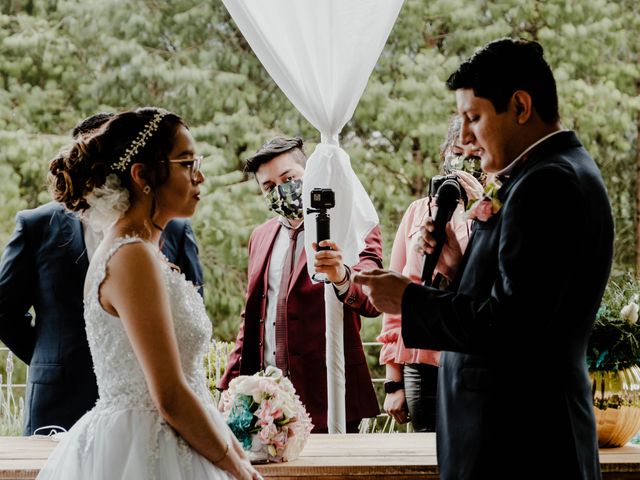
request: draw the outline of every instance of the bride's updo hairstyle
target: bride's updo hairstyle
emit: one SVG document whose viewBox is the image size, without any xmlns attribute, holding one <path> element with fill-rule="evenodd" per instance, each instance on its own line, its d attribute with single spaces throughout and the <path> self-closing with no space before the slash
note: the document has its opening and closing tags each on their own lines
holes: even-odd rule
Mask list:
<svg viewBox="0 0 640 480">
<path fill-rule="evenodd" d="M 169 165 L 166 161 L 172 149 L 178 128 L 186 125 L 178 115 L 158 108 L 146 107 L 116 114 L 93 134 L 82 136 L 69 147 L 63 150 L 50 162 L 49 169 L 50 190 L 55 200 L 64 204 L 69 210 L 83 212 L 90 207 L 87 197 L 107 183 L 107 177 L 117 182 L 112 174 L 116 176 L 121 187 L 132 193 L 132 182 L 130 172 L 131 164 L 140 163 L 144 165 L 141 175 L 153 192 L 168 180 L 169 172 Z M 153 216 L 155 208 L 154 200 L 151 215 Z"/>
</svg>

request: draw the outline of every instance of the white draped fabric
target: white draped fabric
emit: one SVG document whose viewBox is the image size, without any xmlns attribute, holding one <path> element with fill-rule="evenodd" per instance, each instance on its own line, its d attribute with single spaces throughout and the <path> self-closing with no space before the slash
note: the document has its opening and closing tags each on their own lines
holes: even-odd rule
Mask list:
<svg viewBox="0 0 640 480">
<path fill-rule="evenodd" d="M 310 206 L 309 192 L 314 188 L 333 188 L 337 206 L 329 212 L 331 219 L 331 238 L 342 248 L 345 265 L 356 264 L 367 234 L 378 222 L 378 216 L 372 203 L 352 168 L 348 154 L 339 145 L 339 133 L 352 116 L 402 5 L 403 0 L 223 0 L 227 9 L 264 67 L 293 104 L 321 134 L 321 141 L 308 160 L 303 181 L 303 204 Z M 331 285 L 325 286 L 327 358 L 328 422 L 329 433 L 343 433 L 345 429 L 345 399 L 342 306 L 335 296 Z M 307 253 L 309 274 L 314 275 L 312 242 L 316 239 L 315 215 L 305 213 L 305 248 Z"/>
</svg>

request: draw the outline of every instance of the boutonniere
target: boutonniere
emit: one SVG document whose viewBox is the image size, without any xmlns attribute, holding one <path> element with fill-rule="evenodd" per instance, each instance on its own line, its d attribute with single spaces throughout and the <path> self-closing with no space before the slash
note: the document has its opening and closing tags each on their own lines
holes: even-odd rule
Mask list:
<svg viewBox="0 0 640 480">
<path fill-rule="evenodd" d="M 498 194 L 501 184 L 497 179 L 487 184 L 484 189 L 482 198 L 474 200 L 469 206 L 466 213 L 468 219 L 475 219 L 484 222 L 488 221 L 492 216 L 499 212 L 502 207 L 502 203 L 498 198 Z"/>
</svg>

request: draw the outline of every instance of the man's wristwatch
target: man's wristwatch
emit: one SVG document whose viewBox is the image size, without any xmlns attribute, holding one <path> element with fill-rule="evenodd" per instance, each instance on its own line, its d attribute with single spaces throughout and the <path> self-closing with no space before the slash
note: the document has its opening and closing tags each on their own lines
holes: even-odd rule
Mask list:
<svg viewBox="0 0 640 480">
<path fill-rule="evenodd" d="M 402 380 L 398 381 L 390 380 L 386 380 L 383 385 L 384 385 L 384 391 L 388 394 L 393 393 L 401 389 L 404 389 L 404 383 Z"/>
</svg>

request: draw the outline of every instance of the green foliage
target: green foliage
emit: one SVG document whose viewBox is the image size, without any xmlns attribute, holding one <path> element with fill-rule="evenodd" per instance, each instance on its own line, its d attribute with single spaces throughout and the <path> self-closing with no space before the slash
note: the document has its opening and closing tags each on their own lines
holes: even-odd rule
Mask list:
<svg viewBox="0 0 640 480">
<path fill-rule="evenodd" d="M 207 385 L 213 396 L 216 404 L 218 404 L 220 397 L 220 392 L 217 390 L 216 385 L 224 373 L 229 353 L 233 350 L 234 342 L 225 342 L 217 340 L 213 340 L 210 344 L 209 351 L 205 359 L 205 370 L 207 381 Z"/>
<path fill-rule="evenodd" d="M 0 351 L 0 436 L 17 436 L 22 434 L 24 413 L 24 388 L 14 386 L 14 383 L 24 383 L 26 376 L 25 365 L 14 357 L 11 352 L 4 351 Z"/>
<path fill-rule="evenodd" d="M 370 375 L 373 381 L 374 390 L 380 407 L 384 405 L 384 400 L 386 395 L 384 391 L 383 381 L 386 375 L 385 366 L 380 364 L 379 359 L 381 347 L 380 343 L 373 341 L 380 332 L 382 317 L 378 317 L 375 319 L 363 318 L 363 322 L 361 332 L 361 337 L 370 340 L 363 345 L 366 360 L 369 367 Z"/>
<path fill-rule="evenodd" d="M 618 281 L 611 279 L 606 288 L 601 305 L 597 313 L 587 352 L 587 362 L 590 370 L 615 370 L 624 369 L 640 362 L 640 325 L 638 321 L 638 303 L 640 299 L 640 282 L 632 275 L 628 274 Z"/>
<path fill-rule="evenodd" d="M 376 433 L 407 433 L 414 432 L 411 423 L 401 424 L 396 423 L 395 419 L 384 413 L 376 417 L 372 418 L 366 418 L 362 420 L 359 426 L 359 434 Z"/>
<path fill-rule="evenodd" d="M 48 201 L 45 182 L 48 161 L 66 141 L 75 122 L 100 110 L 113 111 L 145 105 L 158 105 L 180 113 L 190 125 L 200 152 L 207 155 L 204 168 L 207 180 L 194 224 L 204 266 L 206 304 L 218 338 L 233 340 L 239 324 L 246 281 L 246 247 L 251 230 L 269 217 L 254 180 L 241 172 L 242 161 L 273 134 L 299 135 L 309 141 L 309 153 L 320 137 L 286 99 L 257 60 L 221 2 L 140 0 L 126 9 L 119 0 L 6 0 L 0 4 L 0 202 L 0 249 L 8 241 L 16 211 Z M 357 110 L 342 133 L 342 142 L 360 179 L 377 207 L 382 226 L 386 259 L 398 224 L 410 201 L 426 194 L 428 179 L 439 170 L 438 151 L 454 108 L 454 98 L 443 83 L 460 62 L 487 41 L 502 36 L 520 36 L 541 41 L 557 78 L 563 127 L 574 128 L 603 171 L 613 205 L 617 230 L 614 272 L 618 273 L 633 269 L 636 238 L 636 180 L 637 132 L 635 121 L 640 111 L 637 85 L 640 20 L 639 3 L 631 0 L 598 0 L 586 2 L 506 0 L 502 2 L 451 0 L 406 0 Z M 379 331 L 380 319 L 364 319 L 363 338 L 371 341 Z"/>
</svg>

